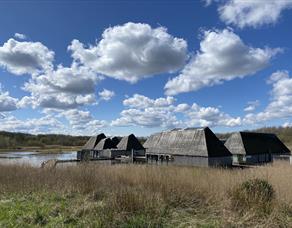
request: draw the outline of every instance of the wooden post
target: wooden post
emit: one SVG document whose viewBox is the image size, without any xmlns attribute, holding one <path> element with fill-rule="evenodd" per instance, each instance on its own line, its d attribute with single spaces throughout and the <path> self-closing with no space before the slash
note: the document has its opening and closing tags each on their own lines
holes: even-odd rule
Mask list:
<svg viewBox="0 0 292 228">
<path fill-rule="evenodd" d="M 134 149 L 132 149 L 131 152 L 131 160 L 133 164 L 134 162 Z"/>
</svg>

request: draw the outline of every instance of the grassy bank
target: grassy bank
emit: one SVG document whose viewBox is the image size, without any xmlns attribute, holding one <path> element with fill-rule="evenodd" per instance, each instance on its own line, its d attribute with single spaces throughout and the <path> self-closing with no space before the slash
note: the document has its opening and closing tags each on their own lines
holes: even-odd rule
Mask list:
<svg viewBox="0 0 292 228">
<path fill-rule="evenodd" d="M 274 227 L 292 227 L 292 167 L 283 163 L 278 163 L 271 166 L 267 166 L 250 169 L 240 170 L 215 169 L 127 165 L 108 166 L 104 165 L 92 165 L 63 168 L 51 170 L 14 166 L 0 166 L 0 227 L 29 226 L 39 226 L 44 225 L 52 227 L 61 226 L 112 227 L 221 227 L 249 226 Z M 250 204 L 243 210 L 238 207 L 238 200 L 245 200 L 233 192 L 245 181 L 257 178 L 269 181 L 274 190 L 275 198 L 270 202 L 268 210 L 259 204 L 254 206 L 250 200 L 245 201 Z"/>
</svg>

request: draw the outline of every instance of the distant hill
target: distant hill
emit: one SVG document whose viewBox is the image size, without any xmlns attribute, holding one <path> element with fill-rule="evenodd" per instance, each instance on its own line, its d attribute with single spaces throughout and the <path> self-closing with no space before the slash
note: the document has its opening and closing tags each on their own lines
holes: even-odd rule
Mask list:
<svg viewBox="0 0 292 228">
<path fill-rule="evenodd" d="M 265 127 L 263 128 L 262 128 L 250 131 L 251 132 L 269 133 L 273 133 L 277 135 L 285 144 L 287 146 L 292 147 L 292 127 Z M 225 133 L 223 134 L 219 133 L 215 135 L 221 139 L 226 139 L 233 133 Z"/>
</svg>

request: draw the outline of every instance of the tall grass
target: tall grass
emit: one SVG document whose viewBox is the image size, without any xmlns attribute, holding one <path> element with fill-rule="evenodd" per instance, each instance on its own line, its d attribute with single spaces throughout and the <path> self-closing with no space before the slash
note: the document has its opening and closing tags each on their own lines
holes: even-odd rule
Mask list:
<svg viewBox="0 0 292 228">
<path fill-rule="evenodd" d="M 100 218 L 104 218 L 102 226 L 114 226 L 116 219 L 123 222 L 126 217 L 128 222 L 141 223 L 143 227 L 148 220 L 148 226 L 161 226 L 165 224 L 172 226 L 195 226 L 200 223 L 218 226 L 256 225 L 269 227 L 278 226 L 292 226 L 292 167 L 288 164 L 279 162 L 270 165 L 247 169 L 234 169 L 200 168 L 165 166 L 131 165 L 113 165 L 115 166 L 91 164 L 53 169 L 42 169 L 25 166 L 0 166 L 0 200 L 8 195 L 53 194 L 65 196 L 77 194 L 80 199 L 84 198 L 89 205 L 93 202 L 98 202 L 97 206 L 103 210 L 89 209 L 89 213 L 97 213 Z M 232 207 L 230 192 L 245 181 L 256 178 L 265 180 L 272 185 L 275 192 L 276 202 L 270 214 L 258 215 L 255 211 L 247 210 L 239 215 Z M 78 215 L 84 213 L 83 208 L 82 213 L 78 212 L 74 219 L 78 219 Z"/>
</svg>

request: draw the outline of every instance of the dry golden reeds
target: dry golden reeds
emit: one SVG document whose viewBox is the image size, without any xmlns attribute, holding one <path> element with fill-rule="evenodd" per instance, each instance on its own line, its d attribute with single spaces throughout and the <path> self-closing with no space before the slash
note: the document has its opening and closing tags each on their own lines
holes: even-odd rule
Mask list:
<svg viewBox="0 0 292 228">
<path fill-rule="evenodd" d="M 161 216 L 166 210 L 170 211 L 191 209 L 194 218 L 201 213 L 210 213 L 208 217 L 213 214 L 222 219 L 224 225 L 240 225 L 240 221 L 245 225 L 254 220 L 254 211 L 246 211 L 238 220 L 230 205 L 230 191 L 245 181 L 256 178 L 266 180 L 274 189 L 276 198 L 275 209 L 265 218 L 256 218 L 264 225 L 291 224 L 282 213 L 291 214 L 292 196 L 292 166 L 284 162 L 277 162 L 273 164 L 245 169 L 204 168 L 184 167 L 140 165 L 111 165 L 91 164 L 71 166 L 53 169 L 43 169 L 26 166 L 0 165 L 0 194 L 21 193 L 25 194 L 41 192 L 65 193 L 77 193 L 88 197 L 92 200 L 102 200 L 106 205 L 104 210 L 110 210 L 115 213 L 123 214 L 144 213 L 148 216 Z M 183 213 L 180 212 L 181 219 L 184 220 Z M 173 222 L 177 215 L 172 215 Z M 192 220 L 188 217 L 190 224 Z M 172 225 L 177 225 L 175 221 Z M 284 218 L 282 222 L 281 215 Z"/>
</svg>

